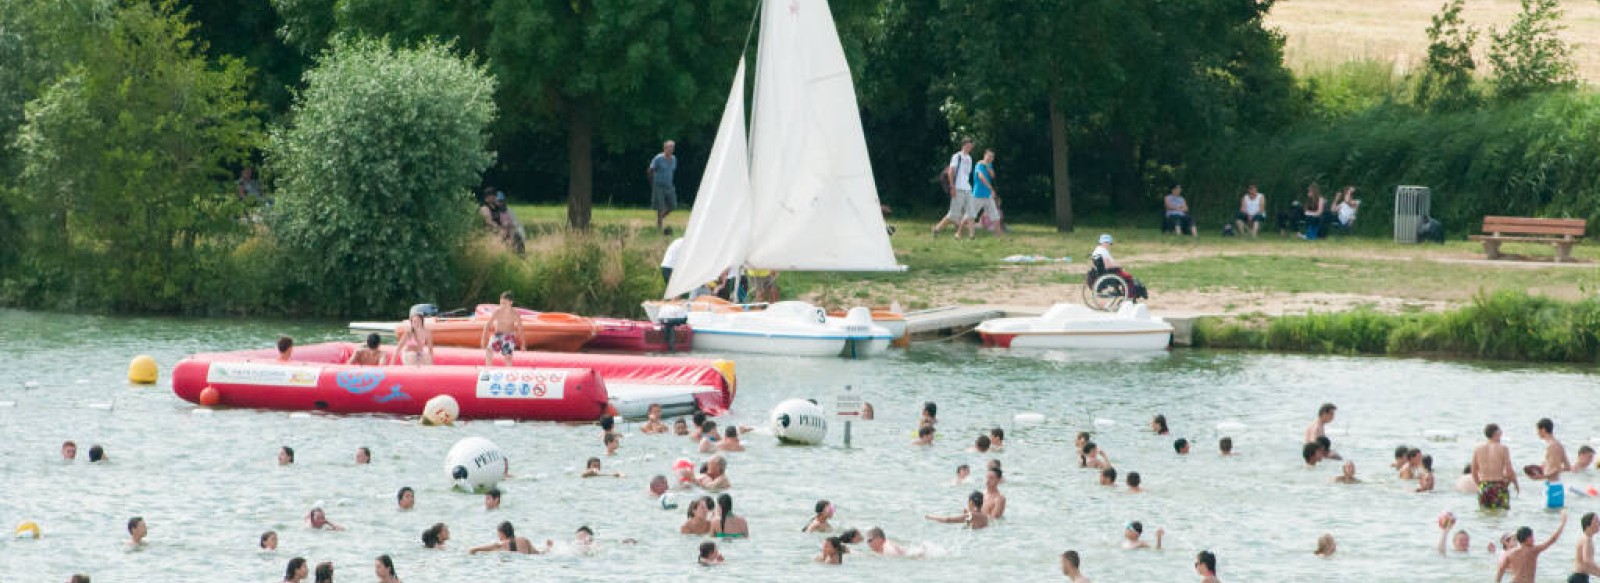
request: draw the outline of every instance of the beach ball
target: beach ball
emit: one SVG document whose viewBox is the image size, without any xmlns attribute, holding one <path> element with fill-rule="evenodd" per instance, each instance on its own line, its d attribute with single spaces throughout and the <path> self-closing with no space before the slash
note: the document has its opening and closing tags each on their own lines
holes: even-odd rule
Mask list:
<svg viewBox="0 0 1600 583">
<path fill-rule="evenodd" d="M 147 355 L 138 355 L 131 361 L 128 372 L 128 378 L 130 382 L 141 384 L 152 384 L 156 383 L 159 375 L 157 363 L 153 358 Z"/>
<path fill-rule="evenodd" d="M 427 400 L 421 417 L 423 425 L 451 426 L 459 416 L 459 406 L 457 401 L 449 395 L 440 395 Z"/>
</svg>

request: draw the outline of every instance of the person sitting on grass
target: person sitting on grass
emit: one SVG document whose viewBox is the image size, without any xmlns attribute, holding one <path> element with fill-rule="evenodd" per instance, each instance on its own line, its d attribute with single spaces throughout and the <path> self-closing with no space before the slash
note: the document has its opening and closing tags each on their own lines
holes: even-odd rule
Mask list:
<svg viewBox="0 0 1600 583">
<path fill-rule="evenodd" d="M 1240 234 L 1249 233 L 1251 237 L 1257 237 L 1261 224 L 1266 220 L 1265 211 L 1265 196 L 1259 192 L 1255 183 L 1250 183 L 1246 192 L 1241 198 L 1240 206 L 1235 223 Z"/>
<path fill-rule="evenodd" d="M 1346 185 L 1341 192 L 1336 195 L 1333 207 L 1333 224 L 1338 231 L 1347 232 L 1353 229 L 1354 224 L 1361 201 L 1355 197 L 1355 187 Z"/>
<path fill-rule="evenodd" d="M 1193 222 L 1186 200 L 1182 195 L 1183 189 L 1181 185 L 1174 185 L 1168 195 L 1164 198 L 1165 218 L 1165 226 L 1173 230 L 1176 235 L 1183 235 L 1186 229 L 1191 236 L 1198 236 L 1197 227 Z"/>
<path fill-rule="evenodd" d="M 1308 186 L 1306 201 L 1304 208 L 1305 230 L 1299 237 L 1306 240 L 1316 240 L 1321 232 L 1327 210 L 1327 202 L 1321 191 L 1320 186 L 1314 183 Z"/>
</svg>

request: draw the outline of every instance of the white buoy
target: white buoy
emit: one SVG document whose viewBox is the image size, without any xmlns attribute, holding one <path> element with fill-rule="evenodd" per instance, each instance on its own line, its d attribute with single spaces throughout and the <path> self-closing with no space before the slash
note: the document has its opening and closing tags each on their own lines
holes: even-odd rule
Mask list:
<svg viewBox="0 0 1600 583">
<path fill-rule="evenodd" d="M 428 400 L 425 405 L 421 419 L 423 425 L 451 426 L 459 416 L 459 405 L 455 399 L 448 395 L 438 395 Z"/>
<path fill-rule="evenodd" d="M 8 408 L 17 406 L 15 401 L 0 401 L 0 408 Z"/>
<path fill-rule="evenodd" d="M 36 381 L 27 381 L 23 383 L 24 388 L 29 389 L 34 389 L 39 387 L 40 383 Z"/>
<path fill-rule="evenodd" d="M 291 419 L 308 419 L 313 418 L 311 414 L 303 412 L 291 412 L 288 417 Z"/>
<path fill-rule="evenodd" d="M 494 426 L 503 427 L 510 427 L 516 425 L 516 421 L 509 419 L 498 419 L 493 422 Z"/>
<path fill-rule="evenodd" d="M 1037 425 L 1046 422 L 1046 417 L 1042 414 L 1034 412 L 1025 412 L 1014 415 L 1014 421 L 1020 424 Z"/>
<path fill-rule="evenodd" d="M 467 437 L 457 442 L 446 455 L 444 469 L 457 486 L 475 492 L 485 491 L 493 487 L 501 481 L 509 471 L 509 461 L 499 447 L 489 440 L 479 437 Z"/>
<path fill-rule="evenodd" d="M 1424 430 L 1424 436 L 1428 441 L 1445 442 L 1452 442 L 1457 441 L 1458 437 L 1456 432 L 1450 430 L 1440 429 Z"/>
<path fill-rule="evenodd" d="M 105 410 L 110 411 L 113 407 L 113 403 L 90 403 L 85 406 L 91 409 Z"/>
<path fill-rule="evenodd" d="M 215 412 L 211 409 L 201 407 L 190 410 L 192 415 L 207 416 L 211 415 Z"/>
<path fill-rule="evenodd" d="M 821 407 L 810 401 L 799 399 L 790 399 L 780 403 L 771 413 L 769 423 L 773 433 L 781 442 L 797 444 L 819 444 L 825 439 L 828 427 L 826 417 Z"/>
<path fill-rule="evenodd" d="M 1235 421 L 1225 421 L 1217 424 L 1216 429 L 1221 432 L 1236 432 L 1245 430 L 1246 428 L 1245 424 Z"/>
<path fill-rule="evenodd" d="M 1116 425 L 1116 423 L 1114 420 L 1103 418 L 1095 418 L 1093 422 L 1096 427 L 1110 427 Z"/>
</svg>

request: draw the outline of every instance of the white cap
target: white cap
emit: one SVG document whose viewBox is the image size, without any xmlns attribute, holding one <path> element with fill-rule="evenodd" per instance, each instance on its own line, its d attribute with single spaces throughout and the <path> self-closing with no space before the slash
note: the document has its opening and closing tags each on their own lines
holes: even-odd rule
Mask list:
<svg viewBox="0 0 1600 583">
<path fill-rule="evenodd" d="M 1102 234 L 1099 238 L 1099 244 L 1109 244 L 1113 243 L 1113 239 L 1111 235 L 1107 234 Z"/>
</svg>

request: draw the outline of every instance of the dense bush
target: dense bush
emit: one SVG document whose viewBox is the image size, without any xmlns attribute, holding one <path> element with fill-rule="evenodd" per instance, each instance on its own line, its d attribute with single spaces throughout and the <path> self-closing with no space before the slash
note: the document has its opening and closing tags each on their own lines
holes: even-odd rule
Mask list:
<svg viewBox="0 0 1600 583">
<path fill-rule="evenodd" d="M 452 258 L 466 238 L 473 216 L 470 191 L 494 157 L 487 149 L 487 128 L 495 115 L 493 78 L 482 68 L 454 55 L 449 46 L 433 43 L 397 49 L 378 39 L 338 40 L 305 77 L 306 87 L 295 99 L 292 126 L 274 130 L 268 152 L 270 169 L 277 177 L 277 202 L 271 224 L 284 253 L 293 258 L 286 270 L 296 283 L 306 286 L 320 305 L 318 311 L 342 314 L 394 312 L 401 306 L 421 301 L 437 301 L 455 292 L 458 278 Z"/>
<path fill-rule="evenodd" d="M 663 287 L 656 261 L 661 251 L 660 237 L 642 236 L 645 232 L 634 228 L 603 227 L 589 233 L 564 230 L 538 236 L 528 241 L 528 255 L 520 257 L 505 252 L 503 247 L 484 238 L 466 248 L 461 259 L 466 284 L 457 304 L 464 305 L 496 296 L 502 291 L 512 291 L 519 303 L 543 311 L 562 311 L 594 316 L 643 317 L 640 301 L 660 297 Z"/>
</svg>

